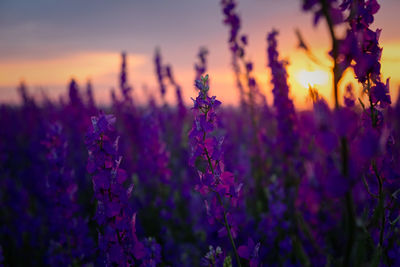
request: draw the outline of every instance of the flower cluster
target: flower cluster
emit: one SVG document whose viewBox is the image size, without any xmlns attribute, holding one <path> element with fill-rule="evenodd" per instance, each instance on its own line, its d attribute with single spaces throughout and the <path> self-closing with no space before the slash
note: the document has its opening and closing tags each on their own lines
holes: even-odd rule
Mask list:
<svg viewBox="0 0 400 267">
<path fill-rule="evenodd" d="M 128 203 L 128 199 L 133 189 L 133 184 L 127 190 L 123 185 L 127 178 L 127 173 L 119 167 L 122 159 L 118 154 L 118 141 L 119 137 L 115 137 L 114 128 L 115 118 L 111 115 L 107 115 L 100 113 L 99 117 L 92 117 L 92 128 L 88 133 L 86 139 L 89 155 L 87 170 L 92 176 L 93 187 L 95 198 L 97 199 L 96 220 L 99 226 L 99 247 L 105 258 L 106 265 L 134 265 L 134 260 L 144 257 L 144 246 L 137 240 L 135 227 L 136 214 L 132 212 Z"/>
<path fill-rule="evenodd" d="M 287 76 L 286 68 L 287 62 L 283 60 L 279 60 L 279 55 L 277 49 L 277 43 L 276 39 L 277 31 L 273 30 L 267 37 L 268 47 L 267 51 L 268 57 L 268 65 L 271 70 L 272 78 L 271 82 L 273 86 L 272 92 L 274 96 L 274 101 L 273 103 L 276 109 L 276 113 L 278 125 L 278 143 L 282 146 L 285 153 L 290 154 L 296 149 L 297 143 L 296 145 L 297 140 L 295 130 L 295 126 L 296 116 L 293 103 L 289 96 L 289 87 L 287 83 Z"/>
<path fill-rule="evenodd" d="M 165 74 L 166 76 L 169 80 L 171 84 L 171 85 L 175 87 L 177 103 L 179 112 L 177 113 L 179 114 L 181 119 L 185 117 L 187 110 L 186 112 L 186 108 L 183 102 L 182 96 L 182 92 L 181 87 L 176 81 L 173 75 L 172 71 L 172 67 L 170 65 L 166 65 L 168 66 L 165 66 Z"/>
<path fill-rule="evenodd" d="M 124 51 L 121 55 L 122 61 L 121 65 L 121 69 L 119 83 L 120 89 L 123 96 L 126 101 L 131 101 L 131 95 L 130 95 L 132 88 L 128 85 L 127 68 L 127 62 L 126 57 L 127 59 L 127 55 Z"/>
<path fill-rule="evenodd" d="M 232 54 L 232 64 L 236 77 L 236 81 L 239 91 L 242 105 L 250 104 L 250 111 L 253 122 L 253 126 L 255 126 L 255 116 L 254 112 L 256 97 L 257 96 L 263 97 L 258 88 L 255 77 L 252 73 L 253 69 L 253 64 L 250 60 L 246 59 L 246 51 L 245 49 L 248 44 L 248 37 L 244 34 L 240 35 L 239 32 L 241 24 L 239 15 L 236 10 L 237 5 L 235 0 L 221 0 L 221 4 L 224 17 L 224 24 L 230 27 L 229 43 Z M 241 76 L 241 71 L 240 62 L 241 62 L 245 71 L 246 83 L 248 90 L 247 94 L 244 89 L 240 76 Z M 248 96 L 248 99 L 245 98 Z"/>
<path fill-rule="evenodd" d="M 220 236 L 224 236 L 228 235 L 232 244 L 235 254 L 237 255 L 236 249 L 233 238 L 237 237 L 239 222 L 229 213 L 229 208 L 237 207 L 241 195 L 242 183 L 237 183 L 233 174 L 224 170 L 224 165 L 222 161 L 223 152 L 222 147 L 224 136 L 213 136 L 212 134 L 216 127 L 217 119 L 216 112 L 216 108 L 222 104 L 217 100 L 215 96 L 209 98 L 208 74 L 200 80 L 196 80 L 195 86 L 199 90 L 199 94 L 196 99 L 193 99 L 194 103 L 193 111 L 195 116 L 192 128 L 189 135 L 192 151 L 191 159 L 190 161 L 191 165 L 196 167 L 200 179 L 195 189 L 200 192 L 203 196 L 211 195 L 210 199 L 205 201 L 206 208 L 209 219 L 209 223 L 213 224 L 217 222 L 223 226 L 219 231 Z"/>
<path fill-rule="evenodd" d="M 62 126 L 58 123 L 53 123 L 49 128 L 45 140 L 42 142 L 47 149 L 47 153 L 46 157 L 50 165 L 49 172 L 46 177 L 47 196 L 49 201 L 49 211 L 51 212 L 50 221 L 51 240 L 49 245 L 48 258 L 50 266 L 56 266 L 62 264 L 71 264 L 75 261 L 83 263 L 90 258 L 94 248 L 94 243 L 88 234 L 89 230 L 88 225 L 88 221 L 77 215 L 79 208 L 76 197 L 78 186 L 71 171 L 66 167 L 67 151 L 67 142 L 62 130 Z"/>
<path fill-rule="evenodd" d="M 164 99 L 166 91 L 166 86 L 164 82 L 164 76 L 163 72 L 164 72 L 162 65 L 162 62 L 161 53 L 159 49 L 156 49 L 154 60 L 156 69 L 156 74 L 158 82 L 160 88 L 160 92 L 163 99 Z"/>
<path fill-rule="evenodd" d="M 207 69 L 207 63 L 206 56 L 208 55 L 208 51 L 206 47 L 201 47 L 199 51 L 198 56 L 199 62 L 194 65 L 196 76 L 195 75 L 195 80 L 200 80 L 201 76 L 202 76 L 206 73 Z"/>
<path fill-rule="evenodd" d="M 371 30 L 370 27 L 374 20 L 374 16 L 378 11 L 380 7 L 376 0 L 367 1 L 363 0 L 359 1 L 344 1 L 341 6 L 341 10 L 352 10 L 347 20 L 349 27 L 345 39 L 340 42 L 340 50 L 341 57 L 345 59 L 342 64 L 347 64 L 341 68 L 348 67 L 353 60 L 354 62 L 353 69 L 359 82 L 363 84 L 366 91 L 369 95 L 371 99 L 371 104 L 374 108 L 378 103 L 380 107 L 387 107 L 391 102 L 388 81 L 384 84 L 381 80 L 381 65 L 380 61 L 382 52 L 382 49 L 379 45 L 379 37 L 382 29 Z"/>
</svg>

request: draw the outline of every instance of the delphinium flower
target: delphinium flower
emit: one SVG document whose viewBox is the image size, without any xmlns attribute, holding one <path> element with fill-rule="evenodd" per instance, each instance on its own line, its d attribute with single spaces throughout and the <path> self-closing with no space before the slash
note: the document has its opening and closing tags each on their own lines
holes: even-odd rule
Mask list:
<svg viewBox="0 0 400 267">
<path fill-rule="evenodd" d="M 135 258 L 140 260 L 144 255 L 144 246 L 137 240 L 135 227 L 136 215 L 129 207 L 128 200 L 133 188 L 132 184 L 127 190 L 123 184 L 127 179 L 127 174 L 124 170 L 120 168 L 121 158 L 118 153 L 118 137 L 115 137 L 114 124 L 116 119 L 111 115 L 107 115 L 100 113 L 98 117 L 92 117 L 92 127 L 88 133 L 86 139 L 89 155 L 87 170 L 92 176 L 94 195 L 97 201 L 97 205 L 95 218 L 99 227 L 99 238 L 98 242 L 101 253 L 107 266 L 121 265 L 122 266 L 131 266 L 135 265 Z"/>
<path fill-rule="evenodd" d="M 255 267 L 259 266 L 260 262 L 259 261 L 259 256 L 260 242 L 256 244 L 253 240 L 252 238 L 248 238 L 248 240 L 247 244 L 243 245 L 238 248 L 238 252 L 239 256 L 248 260 L 249 262 L 249 266 L 251 267 Z"/>
<path fill-rule="evenodd" d="M 226 258 L 221 248 L 222 247 L 217 246 L 215 249 L 211 244 L 209 247 L 209 250 L 206 254 L 202 259 L 201 264 L 202 266 L 209 267 L 224 266 L 225 260 Z"/>
<path fill-rule="evenodd" d="M 244 105 L 246 101 L 244 89 L 240 77 L 240 66 L 238 61 L 238 57 L 243 55 L 243 52 L 239 45 L 238 38 L 239 30 L 241 25 L 239 16 L 235 12 L 236 2 L 232 0 L 222 0 L 221 3 L 223 13 L 225 17 L 223 22 L 230 27 L 229 43 L 232 56 L 232 63 L 235 75 L 237 86 L 239 90 L 241 104 Z"/>
<path fill-rule="evenodd" d="M 252 122 L 254 127 L 257 122 L 255 115 L 255 106 L 258 97 L 263 97 L 257 85 L 256 80 L 252 72 L 253 70 L 253 64 L 250 60 L 246 59 L 246 47 L 248 44 L 248 37 L 244 34 L 240 34 L 241 21 L 236 9 L 237 4 L 235 0 L 221 0 L 221 5 L 224 18 L 224 23 L 230 28 L 230 32 L 228 41 L 232 55 L 232 63 L 238 89 L 239 89 L 241 104 L 245 106 L 249 104 Z M 248 88 L 248 92 L 245 91 L 241 78 L 241 70 L 243 67 L 246 80 L 246 85 Z"/>
<path fill-rule="evenodd" d="M 95 115 L 91 113 L 97 112 L 96 111 L 96 106 L 93 93 L 93 88 L 92 84 L 90 80 L 87 81 L 86 90 L 86 98 L 88 110 L 91 115 Z"/>
<path fill-rule="evenodd" d="M 64 132 L 68 143 L 67 152 L 68 156 L 67 159 L 67 165 L 73 168 L 75 177 L 80 177 L 76 181 L 78 185 L 78 193 L 79 197 L 87 198 L 86 204 L 88 209 L 92 208 L 90 204 L 88 195 L 83 192 L 91 187 L 90 178 L 86 171 L 86 149 L 84 137 L 86 131 L 90 124 L 90 116 L 82 116 L 87 113 L 89 110 L 85 104 L 79 85 L 74 79 L 71 79 L 68 90 L 69 90 L 69 101 L 62 105 L 57 117 L 56 121 L 62 121 Z M 68 117 L 64 115 L 68 113 Z"/>
<path fill-rule="evenodd" d="M 46 244 L 48 244 L 47 220 L 49 215 L 47 208 L 44 168 L 45 163 L 44 148 L 40 141 L 44 138 L 46 130 L 44 117 L 45 113 L 29 93 L 25 84 L 18 88 L 21 99 L 21 105 L 13 106 L 2 104 L 0 108 L 0 122 L 8 127 L 0 128 L 0 204 L 0 240 L 7 265 L 13 265 L 21 266 L 29 264 L 43 265 L 45 261 Z"/>
<path fill-rule="evenodd" d="M 337 31 L 336 26 L 342 23 L 344 18 L 343 12 L 340 8 L 338 0 L 303 0 L 303 9 L 307 11 L 312 10 L 315 16 L 314 23 L 316 25 L 321 17 L 325 18 L 329 31 L 331 39 L 332 47 L 330 54 L 333 61 L 333 66 L 332 70 L 333 74 L 333 87 L 335 110 L 339 117 L 345 113 L 341 109 L 339 101 L 339 93 L 338 86 L 344 72 L 348 65 L 349 60 L 343 52 L 343 47 L 342 42 L 348 38 L 341 40 L 337 37 Z M 343 267 L 351 265 L 351 258 L 357 229 L 356 228 L 356 218 L 352 190 L 350 186 L 345 194 L 344 199 L 347 221 L 346 219 L 347 238 L 342 260 Z M 353 178 L 351 172 L 351 158 L 349 152 L 349 141 L 345 131 L 343 131 L 343 128 L 338 128 L 336 133 L 340 138 L 340 159 L 341 175 L 350 181 Z"/>
<path fill-rule="evenodd" d="M 128 83 L 127 64 L 127 56 L 126 52 L 122 52 L 121 55 L 122 60 L 121 65 L 121 69 L 119 83 L 120 89 L 125 101 L 132 103 L 132 98 L 131 94 L 132 88 Z"/>
<path fill-rule="evenodd" d="M 342 231 L 341 225 L 344 213 L 340 202 L 351 187 L 352 181 L 343 175 L 341 171 L 341 165 L 340 154 L 336 153 L 340 150 L 340 138 L 337 134 L 335 116 L 336 114 L 329 107 L 327 103 L 323 98 L 315 99 L 313 106 L 312 119 L 302 130 L 302 136 L 309 136 L 308 140 L 305 141 L 309 151 L 306 155 L 304 161 L 304 167 L 305 171 L 298 187 L 296 202 L 296 208 L 302 213 L 298 215 L 301 223 L 302 239 L 308 254 L 313 265 L 321 265 L 327 262 L 328 254 L 343 254 L 343 247 L 331 248 L 331 243 L 345 242 L 344 236 L 336 233 Z M 357 121 L 358 117 L 350 116 L 341 121 L 342 128 L 346 129 L 347 122 Z M 354 127 L 343 131 L 354 133 L 354 129 L 357 129 L 357 125 L 353 125 Z"/>
<path fill-rule="evenodd" d="M 183 102 L 182 93 L 181 87 L 180 86 L 176 81 L 173 75 L 172 68 L 170 65 L 166 65 L 165 67 L 165 71 L 166 79 L 167 77 L 171 84 L 171 85 L 175 87 L 177 100 L 178 110 L 178 112 L 179 116 L 178 121 L 183 121 L 186 114 L 186 108 Z"/>
<path fill-rule="evenodd" d="M 380 7 L 376 0 L 367 1 L 363 0 L 357 1 L 344 0 L 340 7 L 342 11 L 348 11 L 349 15 L 346 21 L 349 27 L 346 33 L 345 39 L 337 40 L 337 51 L 339 71 L 343 72 L 346 68 L 351 66 L 354 70 L 355 75 L 357 79 L 362 85 L 368 97 L 369 103 L 369 108 L 365 109 L 365 113 L 370 117 L 370 123 L 375 128 L 382 128 L 382 110 L 390 105 L 391 101 L 389 91 L 389 79 L 384 83 L 381 79 L 381 65 L 380 61 L 382 52 L 382 48 L 379 45 L 379 37 L 381 32 L 380 28 L 374 31 L 369 28 L 374 20 L 374 16 L 378 11 Z"/>
<path fill-rule="evenodd" d="M 200 80 L 201 76 L 202 76 L 206 73 L 207 69 L 207 56 L 209 52 L 208 51 L 206 47 L 201 47 L 199 50 L 198 56 L 199 62 L 194 65 L 196 76 L 195 75 L 195 80 Z"/>
<path fill-rule="evenodd" d="M 320 189 L 324 193 L 334 191 L 335 197 L 342 197 L 348 188 L 349 183 L 341 174 L 335 163 L 336 157 L 332 156 L 333 152 L 340 148 L 338 138 L 334 132 L 334 123 L 333 116 L 323 99 L 314 98 L 314 117 L 310 114 L 309 122 L 301 129 L 299 125 L 307 122 L 298 120 L 293 103 L 289 96 L 288 76 L 286 70 L 287 62 L 279 59 L 276 37 L 277 33 L 274 29 L 267 37 L 268 45 L 268 64 L 271 70 L 272 78 L 274 102 L 277 124 L 277 134 L 276 147 L 280 153 L 274 156 L 273 170 L 283 179 L 276 181 L 276 188 L 285 191 L 284 196 L 280 202 L 276 200 L 268 200 L 278 206 L 269 205 L 269 211 L 273 212 L 277 207 L 285 207 L 283 219 L 287 221 L 286 225 L 288 236 L 283 235 L 279 239 L 283 246 L 297 240 L 293 246 L 306 250 L 311 258 L 295 256 L 304 264 L 309 261 L 317 265 L 323 264 L 326 260 L 323 250 L 324 243 L 317 238 L 323 237 L 327 229 L 332 229 L 331 225 L 320 225 L 329 220 L 329 211 L 321 210 L 318 202 L 324 200 L 325 195 L 321 194 Z M 309 178 L 306 171 L 311 168 L 320 169 L 319 176 Z M 320 147 L 309 148 L 314 139 Z M 294 249 L 288 249 L 287 253 L 299 253 Z M 321 124 L 316 126 L 312 124 L 320 120 Z M 322 154 L 318 153 L 318 149 L 322 149 Z M 308 229 L 316 229 L 315 233 Z M 306 162 L 309 162 L 311 166 L 307 166 Z M 316 129 L 311 132 L 311 128 Z M 320 218 L 328 218 L 323 220 Z"/>
<path fill-rule="evenodd" d="M 287 81 L 288 75 L 286 69 L 287 62 L 279 59 L 279 54 L 277 50 L 277 45 L 276 36 L 278 33 L 275 29 L 267 35 L 268 49 L 268 65 L 271 70 L 272 78 L 271 82 L 274 86 L 272 90 L 274 97 L 273 103 L 275 107 L 278 127 L 278 144 L 282 147 L 283 151 L 286 155 L 294 154 L 294 152 L 298 146 L 298 139 L 296 133 L 296 116 L 293 102 L 289 97 L 289 87 Z"/>
<path fill-rule="evenodd" d="M 161 80 L 164 87 L 171 86 L 175 89 L 176 95 L 176 108 L 170 108 L 164 104 L 164 106 L 160 109 L 156 107 L 152 107 L 158 114 L 158 122 L 161 128 L 162 138 L 168 146 L 168 150 L 175 156 L 180 157 L 183 153 L 187 154 L 183 139 L 182 137 L 184 133 L 184 128 L 188 119 L 187 114 L 187 109 L 184 103 L 182 93 L 182 89 L 180 85 L 177 81 L 173 72 L 172 66 L 168 64 L 162 64 L 160 59 L 159 66 L 156 68 L 160 69 Z M 162 58 L 160 53 L 158 50 L 159 57 Z"/>
<path fill-rule="evenodd" d="M 237 251 L 234 239 L 237 235 L 239 223 L 232 214 L 233 209 L 238 206 L 241 195 L 242 184 L 236 182 L 232 173 L 224 170 L 224 166 L 221 160 L 223 152 L 222 149 L 223 137 L 218 138 L 212 134 L 216 127 L 217 116 L 216 113 L 216 108 L 222 104 L 217 100 L 215 96 L 209 98 L 208 94 L 209 89 L 208 82 L 208 75 L 196 81 L 195 86 L 199 90 L 199 94 L 194 100 L 194 121 L 189 136 L 192 152 L 190 164 L 196 167 L 200 179 L 195 189 L 202 195 L 208 198 L 205 200 L 206 210 L 211 224 L 219 223 L 223 226 L 219 231 L 221 236 L 228 235 L 230 241 L 239 267 L 240 261 Z"/>
<path fill-rule="evenodd" d="M 88 222 L 78 215 L 79 207 L 76 198 L 76 194 L 78 187 L 71 170 L 66 167 L 67 147 L 67 142 L 63 132 L 62 126 L 58 123 L 54 123 L 49 127 L 46 138 L 43 143 L 47 150 L 46 157 L 49 163 L 49 171 L 46 177 L 46 184 L 50 215 L 49 217 L 50 242 L 48 250 L 48 264 L 52 266 L 88 263 L 91 259 L 94 247 L 94 243 L 89 234 Z"/>
<path fill-rule="evenodd" d="M 143 143 L 141 154 L 142 153 L 141 159 L 139 161 L 140 166 L 144 171 L 143 175 L 149 176 L 142 179 L 150 184 L 148 185 L 156 186 L 160 182 L 166 184 L 170 181 L 171 172 L 168 165 L 170 156 L 162 137 L 161 129 L 160 124 L 157 117 L 155 113 L 157 111 L 151 111 L 153 112 L 148 114 L 144 114 L 141 122 L 143 130 L 141 134 L 141 140 Z"/>
<path fill-rule="evenodd" d="M 121 68 L 119 78 L 119 87 L 122 97 L 121 101 L 115 94 L 112 97 L 112 103 L 113 111 L 118 119 L 116 123 L 117 127 L 121 133 L 120 151 L 124 156 L 124 160 L 122 164 L 125 170 L 132 172 L 136 170 L 137 164 L 138 153 L 136 152 L 139 148 L 140 144 L 139 139 L 139 133 L 138 124 L 140 113 L 133 100 L 132 93 L 133 88 L 129 85 L 127 69 L 128 62 L 127 54 L 123 51 L 121 54 Z"/>
<path fill-rule="evenodd" d="M 349 27 L 347 33 L 346 42 L 341 43 L 346 56 L 354 61 L 352 66 L 357 79 L 363 86 L 364 90 L 368 96 L 369 106 L 367 109 L 361 101 L 364 109 L 363 120 L 363 131 L 360 136 L 359 143 L 360 159 L 367 159 L 364 163 L 365 177 L 364 182 L 369 189 L 376 192 L 377 200 L 375 211 L 371 219 L 371 223 L 378 229 L 374 235 L 378 245 L 378 249 L 382 249 L 385 239 L 388 220 L 386 217 L 387 209 L 391 207 L 390 202 L 390 197 L 399 187 L 389 182 L 393 176 L 385 170 L 390 168 L 396 164 L 393 156 L 393 137 L 389 124 L 385 122 L 384 113 L 391 103 L 389 91 L 389 79 L 384 83 L 381 76 L 381 59 L 382 49 L 379 45 L 379 40 L 381 29 L 372 30 L 371 25 L 374 20 L 374 15 L 379 11 L 380 7 L 376 0 L 365 1 L 344 1 L 340 8 L 350 10 L 349 16 L 347 20 Z M 375 221 L 377 211 L 380 211 L 379 219 Z M 375 182 L 376 190 L 371 189 Z"/>
<path fill-rule="evenodd" d="M 157 109 L 149 111 L 149 113 L 143 115 L 140 121 L 140 128 L 142 129 L 139 135 L 141 144 L 139 152 L 141 156 L 138 160 L 138 167 L 136 173 L 138 177 L 137 186 L 138 189 L 133 200 L 135 206 L 141 209 L 154 211 L 140 214 L 141 222 L 145 229 L 159 229 L 162 224 L 158 221 L 155 223 L 157 217 L 161 220 L 165 220 L 169 218 L 174 207 L 169 206 L 169 199 L 173 198 L 173 194 L 171 194 L 171 171 L 169 167 L 170 156 L 162 137 L 161 129 L 157 114 Z"/>
<path fill-rule="evenodd" d="M 22 105 L 25 107 L 31 107 L 36 106 L 35 100 L 28 94 L 27 87 L 25 83 L 26 82 L 21 82 L 17 89 L 20 96 L 22 100 Z"/>
<path fill-rule="evenodd" d="M 292 251 L 291 238 L 292 240 L 290 228 L 293 222 L 288 220 L 285 216 L 288 208 L 286 204 L 284 203 L 285 201 L 284 191 L 282 185 L 281 186 L 282 181 L 277 181 L 269 186 L 270 197 L 269 198 L 269 216 L 271 219 L 266 221 L 269 223 L 266 230 L 268 236 L 267 241 L 273 249 L 273 243 L 278 244 L 279 252 L 274 255 L 279 254 L 278 260 L 283 261 L 290 258 L 289 257 Z"/>
<path fill-rule="evenodd" d="M 268 65 L 270 68 L 272 77 L 271 82 L 273 86 L 272 92 L 274 97 L 273 104 L 275 108 L 277 125 L 277 134 L 275 144 L 276 147 L 280 153 L 275 156 L 275 158 L 278 162 L 274 164 L 277 172 L 284 180 L 284 186 L 286 191 L 288 204 L 289 213 L 293 215 L 294 209 L 293 204 L 297 181 L 300 179 L 301 171 L 301 164 L 298 159 L 299 147 L 299 136 L 296 128 L 297 120 L 293 102 L 289 96 L 289 88 L 287 80 L 288 77 L 286 69 L 287 61 L 279 59 L 279 54 L 277 50 L 277 43 L 276 36 L 278 32 L 274 30 L 268 34 L 267 39 L 268 46 L 267 50 L 268 58 Z"/>
<path fill-rule="evenodd" d="M 156 267 L 160 262 L 161 264 L 161 247 L 156 241 L 154 238 L 148 237 L 150 238 L 146 238 L 143 242 L 145 249 L 144 255 L 146 255 L 142 258 L 142 262 L 141 266 L 144 267 Z"/>
<path fill-rule="evenodd" d="M 310 10 L 314 12 L 314 25 L 318 24 L 321 18 L 328 15 L 329 16 L 328 21 L 329 24 L 336 25 L 342 22 L 343 20 L 343 16 L 341 11 L 339 7 L 339 1 L 337 0 L 302 0 L 303 4 L 302 6 L 303 10 L 307 11 L 311 11 Z"/>
<path fill-rule="evenodd" d="M 390 166 L 394 164 L 391 146 L 393 146 L 392 138 L 392 134 L 384 120 L 384 112 L 391 103 L 389 91 L 389 79 L 384 83 L 381 79 L 381 60 L 382 49 L 379 45 L 380 28 L 374 31 L 370 27 L 374 20 L 374 16 L 378 11 L 380 7 L 376 0 L 367 1 L 361 0 L 359 1 L 344 1 L 341 6 L 343 10 L 352 10 L 347 20 L 350 27 L 347 32 L 346 42 L 343 42 L 342 46 L 346 56 L 355 62 L 352 66 L 358 80 L 363 86 L 365 92 L 367 93 L 369 102 L 369 108 L 364 107 L 364 104 L 361 102 L 364 108 L 363 123 L 364 128 L 359 140 L 359 148 L 370 148 L 372 154 L 363 149 L 366 153 L 360 154 L 361 159 L 370 154 L 369 158 L 366 163 L 367 168 L 365 181 L 369 187 L 369 177 L 378 180 L 378 206 L 384 206 L 385 198 L 385 194 L 394 192 L 397 188 L 386 182 L 390 176 L 385 170 L 385 166 Z M 382 247 L 384 231 L 386 219 L 383 211 L 381 220 L 382 224 L 379 224 L 380 232 L 379 243 Z M 385 188 L 390 190 L 385 193 Z"/>
<path fill-rule="evenodd" d="M 154 59 L 156 74 L 161 95 L 162 99 L 165 100 L 166 86 L 164 82 L 164 70 L 163 68 L 161 54 L 159 49 L 156 49 Z"/>
<path fill-rule="evenodd" d="M 17 89 L 19 95 L 21 99 L 21 110 L 17 114 L 25 117 L 25 123 L 22 125 L 24 128 L 21 134 L 28 134 L 32 135 L 39 125 L 35 124 L 38 120 L 38 118 L 40 115 L 40 111 L 39 106 L 36 102 L 34 97 L 29 94 L 28 89 L 25 83 L 21 82 Z"/>
<path fill-rule="evenodd" d="M 78 107 L 83 105 L 82 100 L 79 91 L 78 85 L 75 79 L 71 79 L 69 86 L 69 97 L 70 103 L 72 106 L 76 106 Z"/>
<path fill-rule="evenodd" d="M 239 120 L 242 125 L 239 129 L 241 136 L 246 136 L 246 138 L 241 138 L 241 142 L 246 147 L 247 153 L 251 163 L 251 181 L 248 187 L 250 191 L 255 191 L 262 203 L 264 199 L 262 190 L 264 181 L 264 175 L 267 169 L 267 159 L 264 151 L 267 150 L 267 145 L 263 142 L 267 140 L 265 130 L 272 124 L 270 119 L 266 125 L 260 123 L 263 118 L 261 119 L 262 111 L 268 110 L 268 106 L 265 95 L 261 91 L 257 82 L 254 71 L 254 64 L 248 57 L 246 50 L 249 44 L 248 36 L 240 32 L 241 22 L 237 9 L 237 1 L 233 0 L 220 0 L 223 16 L 223 22 L 229 29 L 229 33 L 228 42 L 232 57 L 232 64 L 235 76 L 237 86 L 239 90 L 242 112 L 239 113 L 241 118 Z"/>
</svg>

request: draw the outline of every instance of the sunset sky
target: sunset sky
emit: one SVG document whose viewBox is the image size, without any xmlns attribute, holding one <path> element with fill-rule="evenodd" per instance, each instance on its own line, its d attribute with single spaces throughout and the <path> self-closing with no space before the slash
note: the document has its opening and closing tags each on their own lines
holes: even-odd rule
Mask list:
<svg viewBox="0 0 400 267">
<path fill-rule="evenodd" d="M 67 84 L 71 78 L 75 78 L 83 89 L 89 78 L 94 85 L 96 102 L 105 104 L 109 102 L 110 88 L 117 87 L 120 68 L 120 51 L 128 52 L 129 83 L 134 87 L 136 100 L 146 100 L 145 95 L 158 93 L 153 61 L 154 49 L 160 47 L 164 62 L 172 65 L 177 81 L 184 87 L 183 95 L 187 104 L 195 93 L 193 87 L 194 71 L 193 67 L 200 46 L 206 46 L 209 50 L 208 60 L 212 94 L 228 104 L 237 104 L 238 97 L 233 78 L 227 41 L 228 29 L 222 22 L 223 17 L 218 0 L 121 0 L 117 1 L 101 0 L 34 0 L 0 0 L 0 103 L 19 103 L 16 88 L 20 81 L 25 81 L 31 94 L 40 97 L 42 91 L 54 98 L 66 93 Z M 329 61 L 327 54 L 330 41 L 324 21 L 315 29 L 312 25 L 312 14 L 301 12 L 301 1 L 291 0 L 241 0 L 238 7 L 243 26 L 241 32 L 249 35 L 248 57 L 255 63 L 256 77 L 271 103 L 269 71 L 266 67 L 266 34 L 274 28 L 279 31 L 278 48 L 282 58 L 288 59 L 290 63 L 288 70 L 292 97 L 298 107 L 307 107 L 307 80 L 313 82 L 322 95 L 331 100 Z M 383 48 L 382 71 L 384 79 L 391 77 L 390 81 L 392 97 L 396 98 L 400 80 L 400 0 L 380 0 L 381 9 L 377 15 L 372 28 L 383 28 L 380 43 Z M 304 37 L 324 66 L 317 66 L 298 49 L 294 28 L 300 28 Z M 170 102 L 175 98 L 172 88 L 169 92 Z M 353 74 L 347 73 L 345 80 L 350 81 Z"/>
</svg>

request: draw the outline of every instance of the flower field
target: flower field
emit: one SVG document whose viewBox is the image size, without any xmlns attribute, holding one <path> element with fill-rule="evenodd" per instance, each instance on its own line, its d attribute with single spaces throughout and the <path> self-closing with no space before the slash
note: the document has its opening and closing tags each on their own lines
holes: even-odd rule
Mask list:
<svg viewBox="0 0 400 267">
<path fill-rule="evenodd" d="M 293 103 L 287 69 L 289 63 L 280 55 L 278 30 L 270 29 L 265 38 L 265 70 L 270 76 L 271 105 L 259 84 L 249 53 L 248 36 L 242 31 L 239 0 L 220 0 L 220 12 L 228 37 L 226 46 L 231 56 L 231 68 L 239 97 L 237 106 L 228 106 L 214 93 L 213 73 L 208 70 L 209 53 L 203 46 L 194 57 L 192 104 L 188 107 L 171 65 L 164 64 L 160 49 L 154 53 L 154 67 L 158 88 L 157 94 L 137 101 L 128 80 L 127 55 L 122 52 L 118 91 L 111 91 L 109 106 L 96 105 L 91 83 L 82 89 L 74 79 L 69 83 L 68 96 L 59 101 L 34 98 L 23 83 L 18 88 L 21 105 L 0 104 L 0 252 L 0 266 L 298 266 L 400 266 L 400 100 L 392 99 L 389 77 L 383 77 L 381 70 L 382 47 L 379 41 L 381 30 L 370 27 L 381 5 L 375 0 L 302 0 L 300 13 L 312 14 L 314 26 L 323 27 L 329 34 L 331 45 L 329 49 L 332 99 L 323 99 L 316 86 L 309 85 L 311 103 L 308 109 L 298 109 Z M 341 89 L 344 72 L 353 72 L 358 88 L 350 84 Z M 298 31 L 299 48 L 312 58 L 313 52 Z M 167 91 L 174 92 L 176 101 L 172 104 L 165 100 Z"/>
</svg>

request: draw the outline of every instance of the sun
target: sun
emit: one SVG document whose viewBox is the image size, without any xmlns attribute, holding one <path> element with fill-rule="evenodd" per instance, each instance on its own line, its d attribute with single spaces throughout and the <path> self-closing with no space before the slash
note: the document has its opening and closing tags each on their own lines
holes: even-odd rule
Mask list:
<svg viewBox="0 0 400 267">
<path fill-rule="evenodd" d="M 297 81 L 305 88 L 309 88 L 309 86 L 314 87 L 312 86 L 319 85 L 324 85 L 328 83 L 329 76 L 327 72 L 322 70 L 309 71 L 305 70 L 300 70 L 296 75 Z"/>
</svg>

